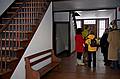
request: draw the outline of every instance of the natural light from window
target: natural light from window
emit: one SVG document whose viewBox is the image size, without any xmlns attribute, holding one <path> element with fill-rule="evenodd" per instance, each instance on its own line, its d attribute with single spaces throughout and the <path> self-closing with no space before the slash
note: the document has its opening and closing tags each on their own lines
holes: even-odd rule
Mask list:
<svg viewBox="0 0 120 79">
<path fill-rule="evenodd" d="M 105 20 L 100 20 L 99 23 L 99 37 L 101 38 L 105 30 Z"/>
<path fill-rule="evenodd" d="M 77 28 L 81 28 L 81 21 L 76 21 L 77 25 Z"/>
<path fill-rule="evenodd" d="M 96 24 L 96 20 L 84 20 L 84 24 Z"/>
</svg>

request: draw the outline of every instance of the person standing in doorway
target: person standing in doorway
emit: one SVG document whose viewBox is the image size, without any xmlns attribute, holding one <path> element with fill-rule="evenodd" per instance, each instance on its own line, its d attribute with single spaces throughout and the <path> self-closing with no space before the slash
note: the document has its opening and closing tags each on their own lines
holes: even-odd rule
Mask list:
<svg viewBox="0 0 120 79">
<path fill-rule="evenodd" d="M 82 36 L 82 30 L 83 29 L 79 28 L 76 30 L 75 41 L 75 50 L 77 53 L 77 65 L 84 65 L 82 58 L 81 58 L 84 51 L 84 42 L 85 42 L 83 37 Z"/>
<path fill-rule="evenodd" d="M 83 28 L 82 35 L 84 38 L 84 40 L 86 40 L 89 32 L 89 26 L 86 26 L 86 24 Z M 85 49 L 88 49 L 86 44 L 84 48 L 85 50 L 83 54 L 83 61 L 86 65 L 87 64 L 88 56 L 88 51 Z"/>
<path fill-rule="evenodd" d="M 110 64 L 110 62 L 108 60 L 108 48 L 109 44 L 107 40 L 108 36 L 108 33 L 109 29 L 107 29 L 109 28 L 105 29 L 105 31 L 103 35 L 100 40 L 100 42 L 101 52 L 103 53 L 104 59 L 104 63 L 105 61 L 104 65 L 109 66 Z"/>
<path fill-rule="evenodd" d="M 93 57 L 93 68 L 97 67 L 96 66 L 96 54 L 98 43 L 97 39 L 96 39 L 94 34 L 92 30 L 91 32 L 88 36 L 87 38 L 88 38 L 85 42 L 88 46 L 88 67 L 92 68 L 91 67 L 92 57 Z M 92 55 L 93 55 L 94 56 L 92 56 Z"/>
<path fill-rule="evenodd" d="M 89 26 L 84 26 L 83 28 L 82 35 L 84 38 L 85 40 L 87 38 L 89 31 Z"/>
<path fill-rule="evenodd" d="M 108 52 L 108 60 L 112 61 L 111 62 L 111 66 L 110 64 L 111 68 L 114 68 L 112 69 L 119 67 L 117 66 L 118 64 L 118 50 L 120 47 L 120 38 L 119 34 L 120 36 L 120 31 L 117 29 L 116 22 L 114 19 L 111 23 L 112 27 L 112 30 L 109 32 L 108 39 L 107 39 L 109 43 Z"/>
</svg>

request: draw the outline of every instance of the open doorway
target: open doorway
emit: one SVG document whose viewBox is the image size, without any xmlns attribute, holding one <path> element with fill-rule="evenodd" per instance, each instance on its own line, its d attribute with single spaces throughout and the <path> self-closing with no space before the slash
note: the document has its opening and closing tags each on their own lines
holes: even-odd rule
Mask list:
<svg viewBox="0 0 120 79">
<path fill-rule="evenodd" d="M 87 25 L 88 29 L 89 34 L 92 30 L 97 38 L 101 38 L 105 30 L 105 28 L 109 28 L 109 18 L 92 18 L 94 19 L 90 18 L 92 19 L 80 19 L 76 20 L 81 22 L 81 28 L 83 28 L 84 29 Z"/>
</svg>

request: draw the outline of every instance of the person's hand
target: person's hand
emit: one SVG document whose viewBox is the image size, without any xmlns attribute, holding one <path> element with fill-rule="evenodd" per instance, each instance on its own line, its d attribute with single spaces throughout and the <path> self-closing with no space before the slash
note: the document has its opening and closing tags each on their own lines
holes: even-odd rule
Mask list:
<svg viewBox="0 0 120 79">
<path fill-rule="evenodd" d="M 85 47 L 85 44 L 83 44 L 83 47 Z"/>
</svg>

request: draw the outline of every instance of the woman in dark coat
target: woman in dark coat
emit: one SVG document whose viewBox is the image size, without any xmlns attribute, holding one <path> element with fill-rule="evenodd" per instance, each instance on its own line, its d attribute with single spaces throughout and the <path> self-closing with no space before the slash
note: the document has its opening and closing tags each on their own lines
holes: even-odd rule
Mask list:
<svg viewBox="0 0 120 79">
<path fill-rule="evenodd" d="M 108 56 L 108 48 L 109 44 L 107 40 L 108 36 L 108 29 L 105 29 L 105 32 L 101 38 L 100 42 L 101 50 L 102 54 L 103 53 L 105 65 L 109 65 Z"/>
</svg>

